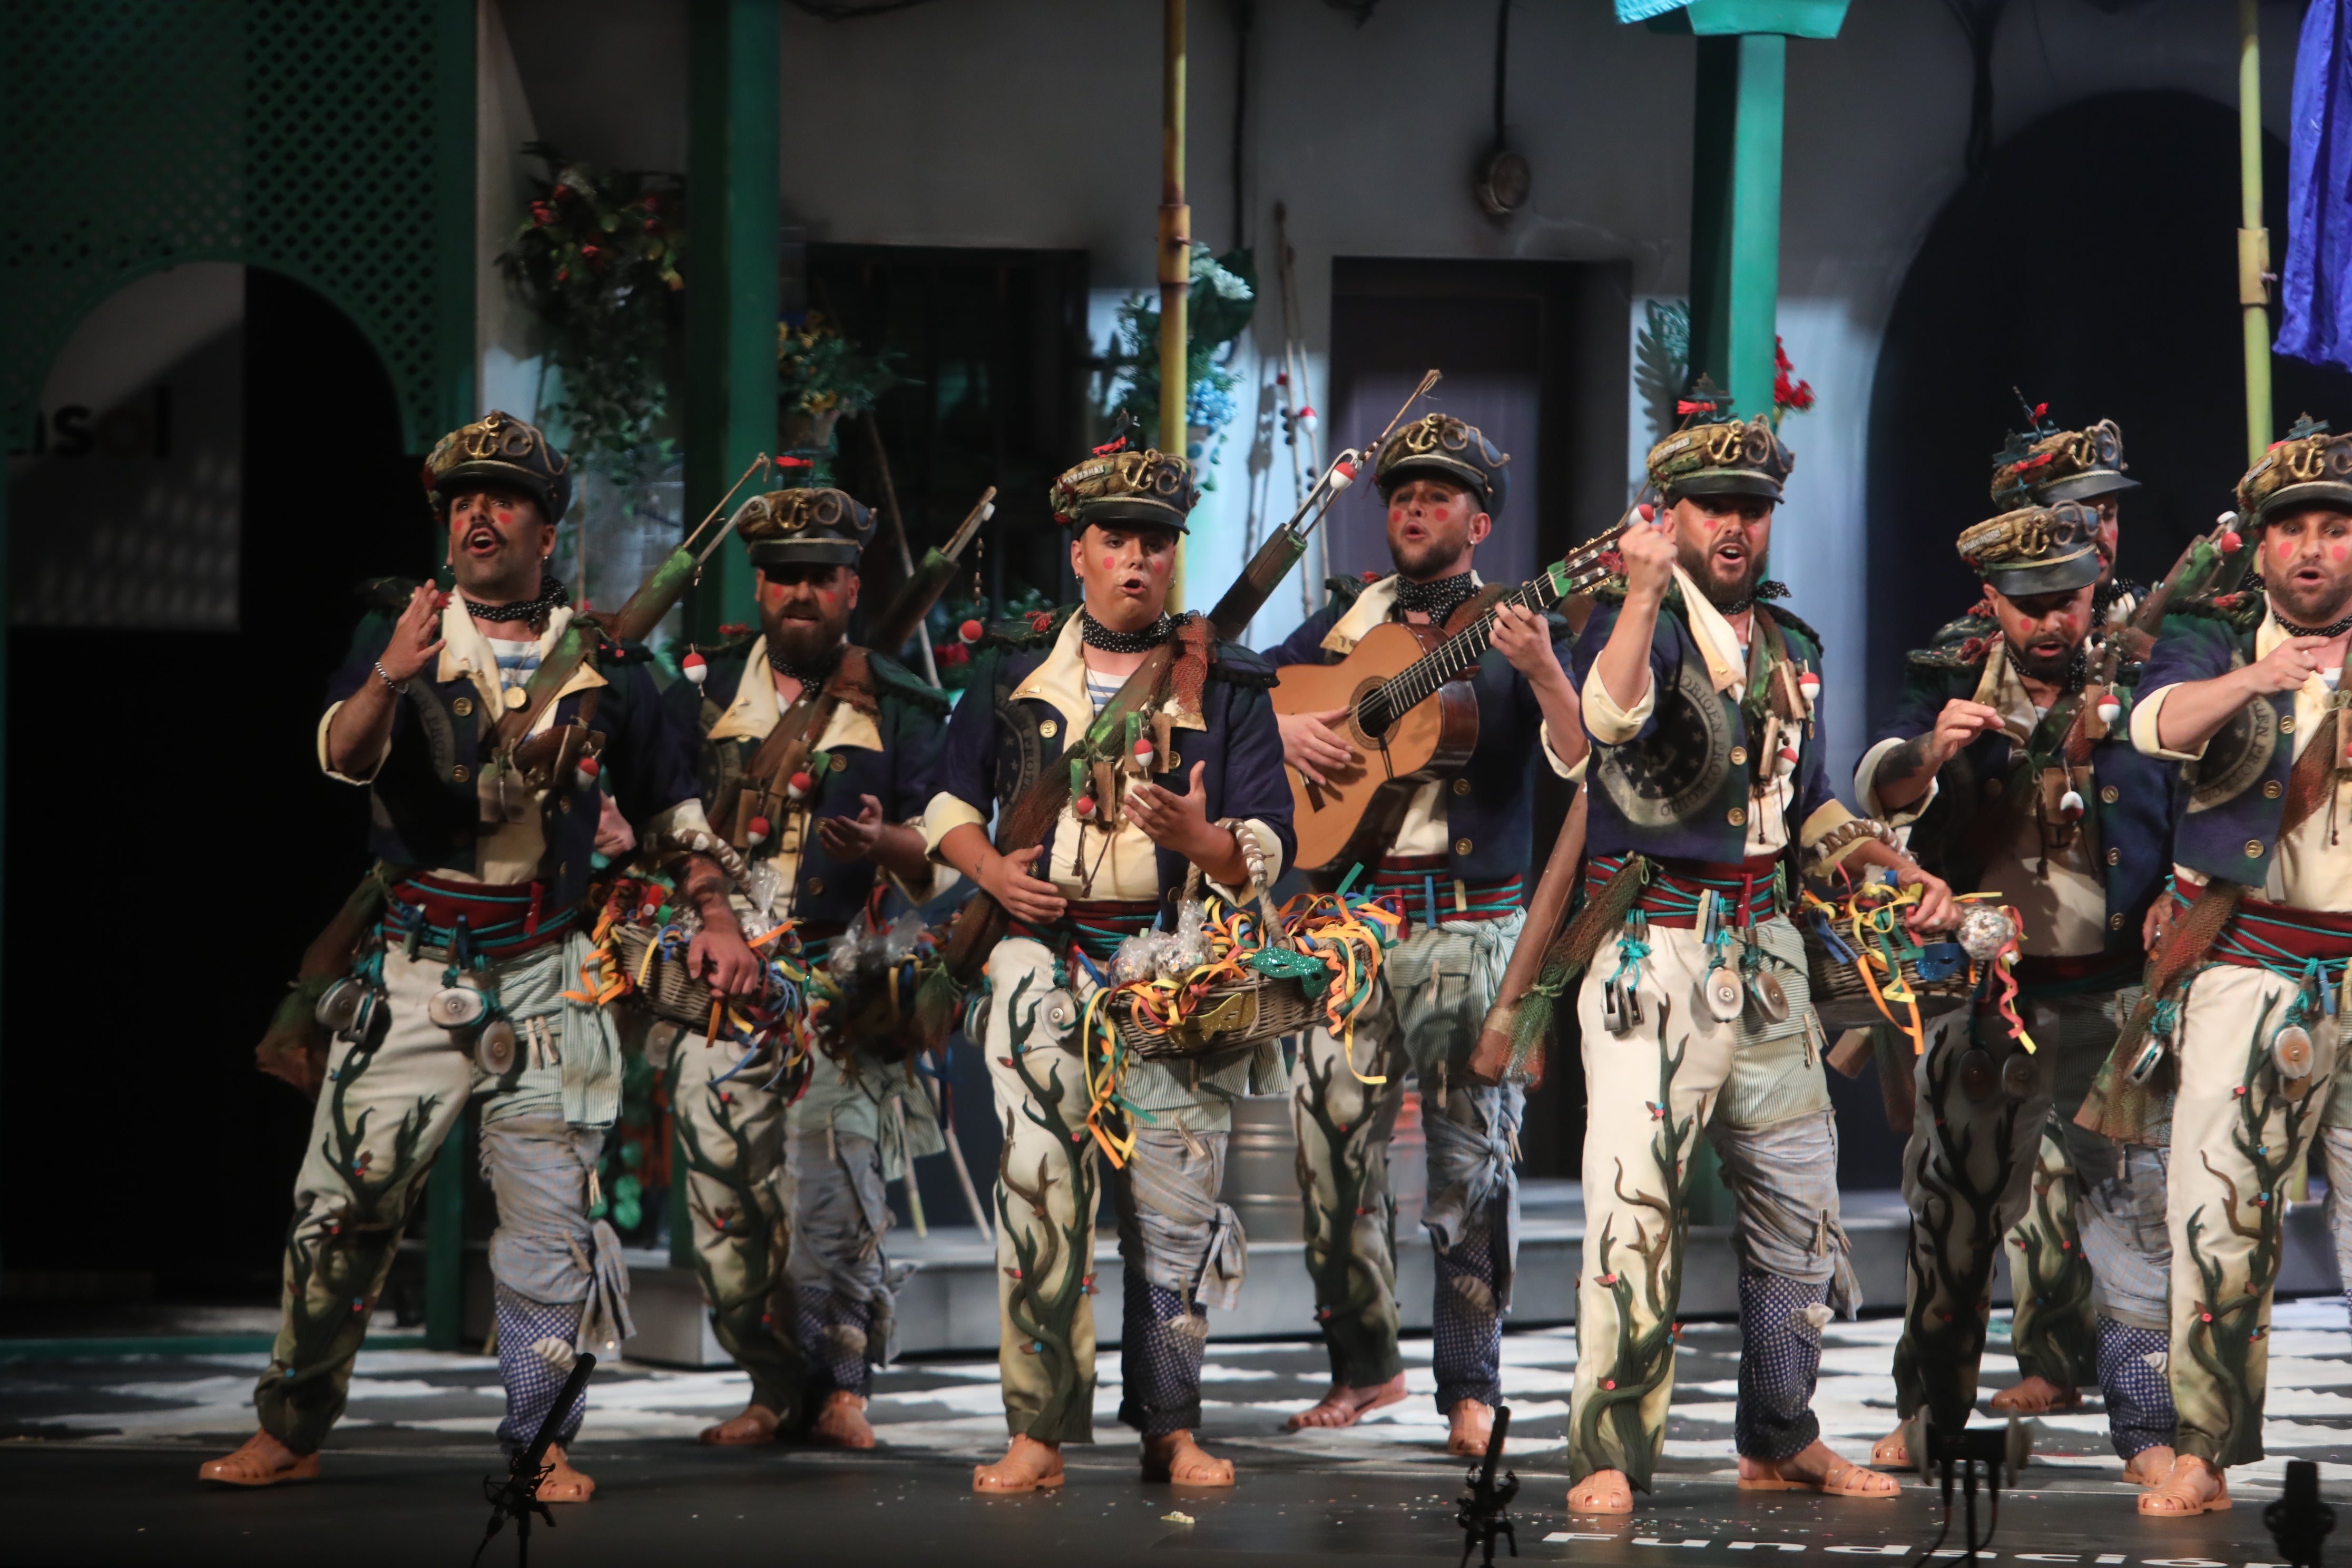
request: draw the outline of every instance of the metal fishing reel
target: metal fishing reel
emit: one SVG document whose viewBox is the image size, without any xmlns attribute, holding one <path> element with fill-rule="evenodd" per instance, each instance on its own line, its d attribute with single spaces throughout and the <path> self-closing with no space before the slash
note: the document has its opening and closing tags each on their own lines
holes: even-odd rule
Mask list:
<svg viewBox="0 0 2352 1568">
<path fill-rule="evenodd" d="M 2272 1063 L 2281 1079 L 2291 1084 L 2299 1084 L 2309 1078 L 2314 1069 L 2315 1052 L 2311 1033 L 2298 1022 L 2282 1025 L 2272 1036 L 2269 1047 Z"/>
<path fill-rule="evenodd" d="M 481 1022 L 488 1011 L 488 1000 L 475 977 L 462 973 L 455 984 L 438 989 L 428 1001 L 426 1010 L 429 1020 L 441 1028 L 454 1031 L 472 1027 Z"/>
<path fill-rule="evenodd" d="M 475 1038 L 473 1052 L 477 1067 L 487 1075 L 503 1078 L 514 1069 L 519 1055 L 518 1035 L 511 1022 L 502 1016 L 489 1022 Z"/>
<path fill-rule="evenodd" d="M 1727 963 L 1719 963 L 1708 971 L 1702 983 L 1702 996 L 1710 1016 L 1719 1022 L 1731 1023 L 1738 1021 L 1744 1008 L 1744 990 L 1738 973 Z"/>
<path fill-rule="evenodd" d="M 1787 1020 L 1790 1010 L 1785 990 L 1776 976 L 1767 969 L 1759 966 L 1748 972 L 1746 987 L 1748 995 L 1764 1022 L 1769 1025 L 1776 1025 Z"/>
<path fill-rule="evenodd" d="M 368 1051 L 380 1045 L 389 1029 L 390 1016 L 384 994 L 376 987 L 355 975 L 347 975 L 331 984 L 314 1008 L 314 1017 L 338 1037 Z"/>
</svg>

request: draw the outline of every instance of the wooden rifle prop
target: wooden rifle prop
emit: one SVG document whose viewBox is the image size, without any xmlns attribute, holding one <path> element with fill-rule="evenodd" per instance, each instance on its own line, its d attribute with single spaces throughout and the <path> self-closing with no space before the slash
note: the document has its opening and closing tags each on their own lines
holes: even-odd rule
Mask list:
<svg viewBox="0 0 2352 1568">
<path fill-rule="evenodd" d="M 2076 767 L 2088 762 L 2092 745 L 2107 736 L 2112 718 L 2108 710 L 2120 709 L 2111 699 L 2116 674 L 2123 664 L 2145 662 L 2173 599 L 2197 596 L 2228 570 L 2231 583 L 2242 575 L 2248 563 L 2233 512 L 2224 512 L 2210 532 L 2192 540 L 2162 580 L 2136 607 L 2126 625 L 2106 635 L 2090 668 L 2064 741 L 2066 761 Z"/>
<path fill-rule="evenodd" d="M 746 766 L 743 785 L 733 807 L 714 827 L 738 847 L 750 847 L 763 840 L 784 812 L 812 793 L 814 782 L 803 776 L 811 753 L 829 728 L 841 703 L 871 686 L 864 657 L 845 656 L 818 691 L 804 693 L 780 720 Z M 930 549 L 883 612 L 869 624 L 868 642 L 874 648 L 895 652 L 912 637 L 954 574 L 957 556 L 993 512 L 995 487 L 990 486 L 943 549 Z"/>
<path fill-rule="evenodd" d="M 485 1477 L 483 1492 L 494 1510 L 469 1566 L 478 1563 L 483 1552 L 510 1517 L 516 1523 L 519 1551 L 518 1568 L 527 1568 L 529 1535 L 534 1512 L 552 1530 L 556 1522 L 546 1503 L 539 1500 L 538 1489 L 553 1469 L 546 1457 L 562 1420 L 584 1389 L 597 1361 L 593 1354 L 581 1352 L 530 1446 L 513 1457 L 506 1478 Z"/>
<path fill-rule="evenodd" d="M 1337 871 L 1374 859 L 1420 784 L 1465 763 L 1478 742 L 1475 694 L 1454 681 L 1488 650 L 1502 605 L 1516 605 L 1541 615 L 1614 574 L 1616 543 L 1635 518 L 1647 485 L 1616 526 L 1582 544 L 1517 589 L 1488 588 L 1455 616 L 1470 617 L 1432 647 L 1428 630 L 1391 623 L 1373 627 L 1339 663 L 1291 665 L 1280 671 L 1272 700 L 1278 714 L 1296 715 L 1349 708 L 1346 735 L 1364 760 L 1326 771 L 1319 784 L 1291 768 L 1299 869 Z"/>
<path fill-rule="evenodd" d="M 586 721 L 531 737 L 532 725 L 556 700 L 574 675 L 599 654 L 612 658 L 620 643 L 645 639 L 699 578 L 701 568 L 736 527 L 750 501 L 729 515 L 724 525 L 698 553 L 694 543 L 747 481 L 770 462 L 765 453 L 760 455 L 688 538 L 652 573 L 619 610 L 608 614 L 575 615 L 523 689 L 523 700 L 502 712 L 493 731 L 482 772 L 515 773 L 533 786 L 564 776 L 588 748 Z"/>
<path fill-rule="evenodd" d="M 1468 1471 L 1465 1489 L 1458 1498 L 1457 1523 L 1466 1535 L 1461 1563 L 1466 1567 L 1473 1550 L 1483 1546 L 1482 1568 L 1491 1568 L 1495 1561 L 1495 1540 L 1498 1534 L 1509 1542 L 1511 1556 L 1517 1557 L 1515 1530 L 1507 1510 L 1520 1487 L 1515 1471 L 1506 1473 L 1498 1479 L 1496 1475 L 1510 1420 L 1508 1405 L 1496 1405 L 1489 1437 L 1482 1460 Z"/>
<path fill-rule="evenodd" d="M 1129 714 L 1147 714 L 1160 706 L 1178 651 L 1173 640 L 1151 651 L 1105 705 L 1084 736 L 999 813 L 995 843 L 1024 846 L 1044 843 L 1071 799 L 1070 756 L 1117 757 Z M 1339 453 L 1288 521 L 1272 533 L 1206 617 L 1213 636 L 1231 640 L 1242 636 L 1276 585 L 1306 552 L 1308 538 L 1336 500 L 1421 398 L 1439 382 L 1439 372 L 1428 372 L 1378 438 L 1366 449 L 1349 448 Z M 984 890 L 977 890 L 957 914 L 942 947 L 942 964 L 925 982 L 917 996 L 915 1024 L 919 1037 L 935 1045 L 944 1041 L 953 1025 L 961 996 L 980 977 L 989 955 L 1010 924 L 1005 909 Z"/>
</svg>

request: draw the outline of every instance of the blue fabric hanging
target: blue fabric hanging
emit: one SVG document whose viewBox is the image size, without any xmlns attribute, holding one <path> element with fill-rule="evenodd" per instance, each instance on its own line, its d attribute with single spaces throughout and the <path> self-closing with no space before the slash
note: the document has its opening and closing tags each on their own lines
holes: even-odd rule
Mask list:
<svg viewBox="0 0 2352 1568">
<path fill-rule="evenodd" d="M 1620 24 L 1639 22 L 1689 5 L 1692 0 L 1614 0 L 1616 19 Z"/>
<path fill-rule="evenodd" d="M 2287 249 L 2281 273 L 2282 321 L 2275 352 L 2316 363 L 2352 368 L 2352 0 L 2314 0 L 2305 17 L 2295 63 L 2292 106 Z"/>
</svg>

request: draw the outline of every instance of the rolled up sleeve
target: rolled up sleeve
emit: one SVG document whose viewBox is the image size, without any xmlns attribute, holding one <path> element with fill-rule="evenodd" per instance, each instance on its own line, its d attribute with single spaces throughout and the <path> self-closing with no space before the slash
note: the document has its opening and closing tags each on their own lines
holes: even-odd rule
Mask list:
<svg viewBox="0 0 2352 1568">
<path fill-rule="evenodd" d="M 2200 744 L 2194 751 L 2184 752 L 2167 749 L 2160 743 L 2159 716 L 2165 700 L 2177 683 L 2158 689 L 2137 698 L 2129 720 L 2130 739 L 2135 749 L 2146 756 L 2168 762 L 2187 763 L 2201 760 L 2209 742 Z"/>
<path fill-rule="evenodd" d="M 1574 779 L 1580 776 L 1584 759 L 1580 757 L 1576 764 L 1570 764 L 1563 761 L 1554 744 L 1548 720 L 1539 722 L 1539 735 L 1543 758 L 1555 775 L 1563 779 Z"/>
<path fill-rule="evenodd" d="M 329 742 L 329 731 L 343 703 L 339 700 L 329 706 L 319 723 L 316 733 L 317 752 L 321 771 L 329 779 L 362 787 L 369 785 L 380 771 L 391 749 L 392 739 L 388 731 L 375 756 L 362 773 L 352 774 L 338 772 L 331 764 Z"/>
<path fill-rule="evenodd" d="M 968 802 L 950 793 L 941 792 L 931 798 L 919 823 L 927 856 L 937 864 L 946 864 L 940 853 L 940 846 L 945 837 L 957 827 L 969 825 L 985 829 L 988 820 L 986 816 Z"/>
<path fill-rule="evenodd" d="M 1635 738 L 1654 710 L 1656 684 L 1654 671 L 1645 668 L 1643 695 L 1629 709 L 1620 708 L 1597 673 L 1583 682 L 1580 697 L 1585 726 L 1594 741 L 1606 744 L 1622 744 Z"/>
<path fill-rule="evenodd" d="M 1907 807 L 1890 809 L 1876 793 L 1876 773 L 1890 753 L 1906 742 L 1900 737 L 1890 736 L 1873 745 L 1857 765 L 1854 777 L 1855 794 L 1864 815 L 1874 816 L 1898 830 L 1913 825 L 1927 810 L 1940 791 L 1939 782 L 1931 776 L 1927 791 Z"/>
</svg>

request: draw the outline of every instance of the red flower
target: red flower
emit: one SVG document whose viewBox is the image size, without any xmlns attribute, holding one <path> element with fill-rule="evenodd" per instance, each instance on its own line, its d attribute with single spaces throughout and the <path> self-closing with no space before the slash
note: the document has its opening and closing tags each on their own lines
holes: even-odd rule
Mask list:
<svg viewBox="0 0 2352 1568">
<path fill-rule="evenodd" d="M 1034 633 L 1043 633 L 1052 626 L 1053 617 L 1050 612 L 1041 610 L 1029 613 L 1028 618 Z"/>
<path fill-rule="evenodd" d="M 1784 370 L 1775 380 L 1773 395 L 1776 407 L 1802 412 L 1813 407 L 1815 397 L 1809 382 L 1796 381 Z"/>
<path fill-rule="evenodd" d="M 599 255 L 599 247 L 592 244 L 581 247 L 581 253 L 583 258 L 593 259 Z"/>
<path fill-rule="evenodd" d="M 2044 416 L 2047 411 L 2048 405 L 2045 402 L 2035 405 L 2032 411 L 2032 416 L 2037 423 Z"/>
<path fill-rule="evenodd" d="M 1776 368 L 1782 373 L 1793 373 L 1793 365 L 1786 353 L 1782 339 L 1776 334 L 1775 346 L 1775 355 Z"/>
<path fill-rule="evenodd" d="M 962 643 L 951 641 L 934 647 L 934 662 L 940 667 L 945 668 L 962 665 L 968 662 L 970 656 L 968 648 Z"/>
</svg>

